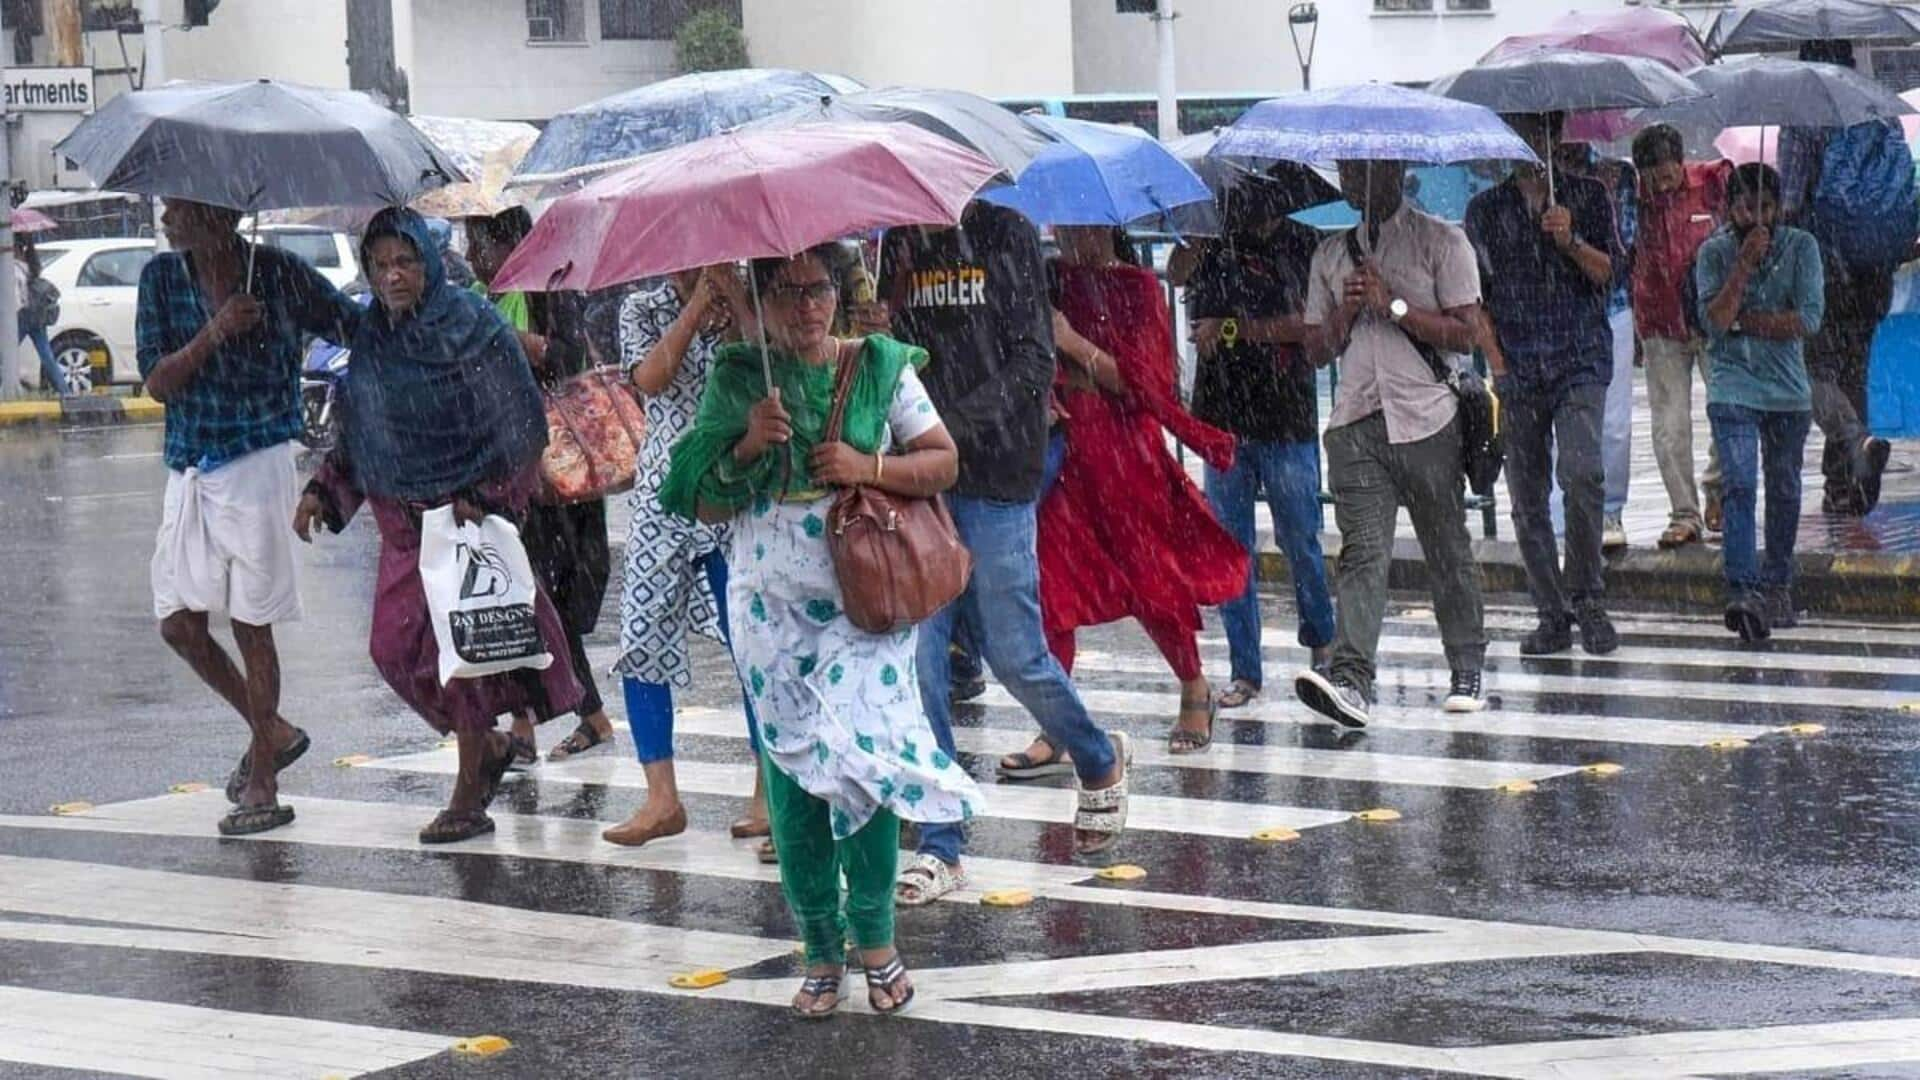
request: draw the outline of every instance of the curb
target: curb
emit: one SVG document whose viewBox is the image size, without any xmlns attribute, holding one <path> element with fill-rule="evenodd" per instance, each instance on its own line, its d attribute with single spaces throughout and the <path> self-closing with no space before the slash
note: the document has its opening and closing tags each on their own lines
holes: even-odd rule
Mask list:
<svg viewBox="0 0 1920 1080">
<path fill-rule="evenodd" d="M 9 401 L 0 403 L 0 427 L 36 425 L 98 425 L 158 422 L 164 417 L 164 405 L 147 397 L 81 396 L 57 400 Z"/>
<path fill-rule="evenodd" d="M 1911 618 L 1920 616 L 1920 554 L 1804 553 L 1796 555 L 1795 595 L 1800 605 L 1819 614 Z M 1610 600 L 1676 609 L 1718 611 L 1726 598 L 1718 550 L 1700 544 L 1677 550 L 1635 549 L 1607 556 L 1606 585 Z M 1527 593 L 1526 573 L 1516 544 L 1510 541 L 1476 540 L 1473 553 L 1481 568 L 1485 593 Z M 1396 539 L 1389 575 L 1391 590 L 1425 591 L 1429 588 L 1426 562 L 1416 541 Z M 1260 555 L 1260 580 L 1266 584 L 1287 584 L 1292 580 L 1285 557 L 1274 550 Z M 1323 534 L 1329 577 L 1335 576 L 1340 544 L 1336 534 Z"/>
</svg>

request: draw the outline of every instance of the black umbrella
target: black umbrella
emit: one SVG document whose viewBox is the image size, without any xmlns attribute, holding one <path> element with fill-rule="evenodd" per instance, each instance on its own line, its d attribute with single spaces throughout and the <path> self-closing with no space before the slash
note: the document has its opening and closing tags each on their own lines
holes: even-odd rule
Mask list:
<svg viewBox="0 0 1920 1080">
<path fill-rule="evenodd" d="M 402 205 L 429 189 L 467 179 L 449 157 L 402 117 L 357 92 L 314 88 L 263 79 L 236 83 L 178 83 L 119 96 L 85 120 L 54 149 L 77 164 L 102 189 L 189 200 L 245 211 L 301 207 Z"/>
<path fill-rule="evenodd" d="M 1701 96 L 1701 88 L 1661 63 L 1644 57 L 1595 53 L 1541 46 L 1478 65 L 1439 79 L 1428 88 L 1432 94 L 1485 106 L 1501 114 L 1573 112 L 1654 107 Z"/>
<path fill-rule="evenodd" d="M 1901 45 L 1920 43 L 1920 12 L 1910 7 L 1871 0 L 1764 0 L 1720 12 L 1705 40 L 1709 53 L 1720 54 L 1788 49 L 1809 41 L 1844 40 L 1868 44 Z"/>
<path fill-rule="evenodd" d="M 917 126 L 974 150 L 1000 166 L 1014 179 L 1053 141 L 1006 109 L 980 96 L 960 91 L 903 87 L 891 87 L 840 95 L 823 95 L 818 101 L 754 123 L 750 127 L 783 127 L 815 122 L 844 120 L 905 123 Z"/>
<path fill-rule="evenodd" d="M 1777 58 L 1756 58 L 1733 63 L 1702 66 L 1687 74 L 1709 96 L 1640 114 L 1642 121 L 1694 125 L 1740 126 L 1771 125 L 1837 128 L 1914 113 L 1914 108 L 1877 82 L 1843 66 Z"/>
<path fill-rule="evenodd" d="M 1168 150 L 1197 173 L 1216 195 L 1249 184 L 1261 187 L 1289 213 L 1341 199 L 1340 191 L 1336 183 L 1311 167 L 1284 161 L 1275 162 L 1263 170 L 1250 163 L 1210 154 L 1222 128 L 1180 137 L 1165 143 Z"/>
</svg>

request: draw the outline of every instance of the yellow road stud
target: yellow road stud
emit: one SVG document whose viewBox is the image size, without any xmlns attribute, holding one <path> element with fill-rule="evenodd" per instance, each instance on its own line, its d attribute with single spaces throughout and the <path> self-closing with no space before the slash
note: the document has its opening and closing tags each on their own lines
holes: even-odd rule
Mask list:
<svg viewBox="0 0 1920 1080">
<path fill-rule="evenodd" d="M 1582 766 L 1581 772 L 1588 775 L 1601 776 L 1609 776 L 1616 775 L 1624 771 L 1623 766 L 1616 763 L 1606 762 L 1601 762 Z"/>
<path fill-rule="evenodd" d="M 1004 889 L 985 892 L 980 899 L 983 905 L 999 907 L 1018 907 L 1032 903 L 1033 895 L 1028 889 Z"/>
<path fill-rule="evenodd" d="M 1389 808 L 1374 808 L 1359 812 L 1354 815 L 1355 819 L 1363 822 L 1374 823 L 1381 823 L 1397 821 L 1403 817 L 1397 810 Z"/>
<path fill-rule="evenodd" d="M 1517 779 L 1495 785 L 1496 790 L 1510 794 L 1530 793 L 1537 790 L 1537 786 L 1534 782 L 1523 779 Z"/>
<path fill-rule="evenodd" d="M 208 784 L 201 782 L 186 782 L 173 784 L 168 788 L 169 793 L 179 795 L 199 793 L 208 789 Z"/>
<path fill-rule="evenodd" d="M 1906 713 L 1920 713 L 1920 702 L 1910 702 L 1899 705 L 1899 711 Z"/>
<path fill-rule="evenodd" d="M 483 1035 L 456 1041 L 451 1049 L 458 1056 L 486 1058 L 499 1054 L 511 1049 L 512 1045 L 506 1038 L 496 1035 Z"/>
<path fill-rule="evenodd" d="M 1147 871 L 1142 867 L 1131 864 L 1118 864 L 1097 869 L 1095 876 L 1100 879 L 1110 881 L 1132 881 L 1141 879 L 1147 876 Z"/>
<path fill-rule="evenodd" d="M 668 982 L 674 988 L 688 990 L 704 990 L 727 982 L 730 978 L 725 971 L 716 969 L 707 969 L 698 971 L 673 975 Z"/>
<path fill-rule="evenodd" d="M 87 813 L 94 809 L 94 805 L 86 801 L 71 801 L 53 805 L 49 808 L 49 812 L 58 816 L 73 816 Z"/>
<path fill-rule="evenodd" d="M 1294 841 L 1300 839 L 1300 833 L 1295 830 L 1284 827 L 1271 827 L 1259 830 L 1253 833 L 1251 838 L 1256 841 L 1266 843 L 1277 843 Z"/>
<path fill-rule="evenodd" d="M 1824 725 L 1813 723 L 1800 723 L 1791 725 L 1784 729 L 1787 733 L 1798 736 L 1810 736 L 1822 734 L 1827 729 Z"/>
<path fill-rule="evenodd" d="M 335 767 L 353 767 L 366 764 L 374 760 L 370 754 L 358 753 L 335 758 L 332 763 Z"/>
<path fill-rule="evenodd" d="M 1748 739 L 1728 737 L 1711 741 L 1706 744 L 1707 748 L 1724 751 L 1742 749 L 1751 745 Z"/>
</svg>

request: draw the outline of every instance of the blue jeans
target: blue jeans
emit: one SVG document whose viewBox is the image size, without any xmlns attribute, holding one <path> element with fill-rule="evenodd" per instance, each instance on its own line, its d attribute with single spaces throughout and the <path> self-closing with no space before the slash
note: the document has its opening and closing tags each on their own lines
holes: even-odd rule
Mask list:
<svg viewBox="0 0 1920 1080">
<path fill-rule="evenodd" d="M 1708 414 L 1722 469 L 1721 489 L 1725 531 L 1723 548 L 1724 570 L 1730 592 L 1737 598 L 1792 586 L 1793 562 L 1802 498 L 1801 469 L 1812 413 L 1763 411 L 1730 404 L 1708 404 Z M 1757 479 L 1763 470 L 1766 494 L 1764 566 L 1757 560 L 1756 513 Z"/>
<path fill-rule="evenodd" d="M 1219 612 L 1228 637 L 1233 679 L 1263 686 L 1260 616 L 1257 583 L 1256 499 L 1264 489 L 1271 513 L 1276 543 L 1290 564 L 1299 619 L 1298 644 L 1310 648 L 1328 647 L 1334 638 L 1335 619 L 1320 540 L 1323 523 L 1319 496 L 1319 443 L 1310 440 L 1290 443 L 1246 441 L 1239 443 L 1232 467 L 1223 471 L 1207 465 L 1204 488 L 1217 520 L 1251 555 L 1246 589 L 1239 597 L 1222 605 Z"/>
<path fill-rule="evenodd" d="M 1634 376 L 1635 330 L 1632 312 L 1630 308 L 1609 315 L 1613 337 L 1613 369 L 1606 396 L 1602 432 L 1602 457 L 1604 472 L 1604 515 L 1609 518 L 1618 518 L 1622 513 L 1628 498 L 1631 475 L 1631 451 Z"/>
<path fill-rule="evenodd" d="M 22 329 L 20 335 L 22 341 L 32 341 L 40 360 L 42 371 L 42 389 L 52 390 L 65 397 L 69 392 L 65 377 L 58 364 L 44 328 L 37 329 Z"/>
<path fill-rule="evenodd" d="M 1092 720 L 1066 672 L 1047 648 L 1039 603 L 1035 505 L 950 495 L 949 507 L 960 538 L 974 556 L 974 571 L 968 588 L 958 599 L 920 625 L 917 664 L 923 706 L 940 748 L 951 756 L 956 753 L 951 724 L 949 645 L 956 619 L 964 618 L 972 629 L 983 659 L 998 681 L 1029 711 L 1050 741 L 1067 751 L 1082 782 L 1096 782 L 1111 773 L 1116 761 L 1111 740 Z M 964 826 L 958 822 L 922 825 L 919 853 L 934 855 L 949 865 L 958 864 L 965 844 Z"/>
<path fill-rule="evenodd" d="M 953 680 L 964 682 L 981 678 L 983 673 L 978 642 L 982 634 L 976 624 L 963 613 L 956 617 L 951 631 L 950 676 Z M 1064 432 L 1057 427 L 1049 436 L 1045 454 L 1041 487 L 1035 506 L 1043 503 L 1057 481 L 1064 464 L 1066 445 Z"/>
<path fill-rule="evenodd" d="M 622 679 L 626 709 L 638 759 L 644 765 L 673 758 L 673 718 L 675 710 L 671 687 L 666 684 L 648 682 L 627 675 Z M 721 552 L 713 550 L 694 563 L 705 575 L 715 601 L 715 610 L 721 635 L 730 644 L 730 628 L 727 608 L 728 568 Z M 757 760 L 758 756 L 757 721 L 750 696 L 742 688 L 750 744 Z"/>
</svg>

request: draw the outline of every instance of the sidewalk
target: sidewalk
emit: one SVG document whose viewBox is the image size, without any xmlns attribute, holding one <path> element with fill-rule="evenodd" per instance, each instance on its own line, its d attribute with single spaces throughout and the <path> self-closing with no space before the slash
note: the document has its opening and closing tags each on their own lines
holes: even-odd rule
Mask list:
<svg viewBox="0 0 1920 1080">
<path fill-rule="evenodd" d="M 29 425 L 79 425 L 133 422 L 158 422 L 163 418 L 164 408 L 159 402 L 144 396 L 85 395 L 56 400 L 43 398 L 0 402 L 0 428 Z"/>
</svg>

